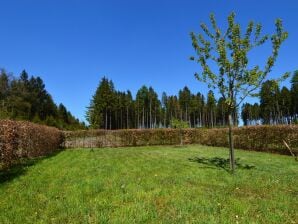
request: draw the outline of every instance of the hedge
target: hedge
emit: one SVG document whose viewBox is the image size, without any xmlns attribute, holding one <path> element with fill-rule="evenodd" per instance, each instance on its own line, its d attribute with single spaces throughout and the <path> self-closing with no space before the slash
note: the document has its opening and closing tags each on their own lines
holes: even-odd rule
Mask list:
<svg viewBox="0 0 298 224">
<path fill-rule="evenodd" d="M 181 131 L 178 129 L 136 129 L 110 131 L 100 130 L 72 131 L 62 132 L 55 128 L 39 125 L 24 121 L 0 120 L 0 168 L 8 168 L 12 165 L 19 162 L 23 158 L 33 158 L 48 155 L 61 149 L 61 147 L 72 148 L 118 147 L 127 146 L 166 145 L 175 145 L 180 144 L 180 136 L 182 133 L 182 139 L 184 144 L 199 144 L 211 146 L 228 147 L 228 130 L 224 128 L 212 129 L 184 129 Z M 283 143 L 284 139 L 297 153 L 298 145 L 298 125 L 281 125 L 279 126 L 255 126 L 234 128 L 234 142 L 235 148 L 249 150 L 268 152 L 273 152 L 283 154 L 289 154 Z"/>
<path fill-rule="evenodd" d="M 83 148 L 106 147 L 136 146 L 153 145 L 175 145 L 180 143 L 180 129 L 142 129 L 134 130 L 118 130 L 114 131 L 94 130 L 67 132 L 65 132 L 65 148 Z M 277 126 L 254 126 L 234 128 L 234 142 L 235 148 L 249 150 L 269 152 L 273 152 L 283 154 L 287 154 L 289 153 L 283 143 L 285 139 L 294 149 L 298 148 L 298 125 L 279 125 Z M 210 129 L 199 128 L 199 129 L 182 129 L 183 143 L 186 144 L 199 144 L 211 146 L 228 147 L 228 129 L 224 128 Z"/>
<path fill-rule="evenodd" d="M 31 123 L 30 122 L 22 121 L 0 120 L 0 167 L 5 168 L 9 168 L 10 166 L 19 162 L 21 158 L 33 158 L 48 155 L 61 149 L 61 147 L 64 141 L 64 136 L 62 132 L 55 128 Z"/>
</svg>

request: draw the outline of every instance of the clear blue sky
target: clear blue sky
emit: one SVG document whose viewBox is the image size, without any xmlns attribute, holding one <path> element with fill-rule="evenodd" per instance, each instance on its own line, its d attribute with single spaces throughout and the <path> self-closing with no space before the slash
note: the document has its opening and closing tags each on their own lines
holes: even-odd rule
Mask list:
<svg viewBox="0 0 298 224">
<path fill-rule="evenodd" d="M 164 0 L 105 0 L 0 0 L 0 66 L 17 75 L 25 68 L 31 75 L 39 76 L 44 80 L 46 87 L 57 103 L 62 102 L 77 118 L 84 119 L 85 109 L 100 80 L 104 75 L 113 80 L 116 88 L 120 90 L 130 89 L 134 95 L 143 84 L 152 85 L 159 94 L 165 91 L 170 94 L 175 94 L 186 85 L 194 92 L 200 91 L 204 93 L 208 91 L 205 85 L 196 81 L 193 75 L 195 71 L 200 71 L 200 67 L 187 59 L 194 54 L 189 36 L 190 31 L 198 32 L 200 22 L 209 22 L 208 17 L 211 12 L 215 13 L 220 26 L 226 26 L 226 17 L 231 11 L 235 11 L 237 15 L 236 19 L 245 26 L 250 19 L 262 23 L 266 33 L 272 33 L 274 29 L 274 20 L 279 17 L 283 19 L 285 29 L 289 32 L 289 37 L 282 47 L 278 60 L 271 77 L 290 71 L 298 69 L 298 1 L 294 0 L 207 0 L 203 1 L 195 0 Z M 270 52 L 268 46 L 250 57 L 253 64 L 262 64 L 264 59 Z M 283 84 L 290 86 L 288 81 Z"/>
</svg>

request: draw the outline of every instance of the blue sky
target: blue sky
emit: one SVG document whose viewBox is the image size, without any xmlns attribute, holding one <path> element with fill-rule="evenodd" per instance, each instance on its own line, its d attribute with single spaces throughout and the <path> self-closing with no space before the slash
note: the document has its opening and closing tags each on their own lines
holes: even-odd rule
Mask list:
<svg viewBox="0 0 298 224">
<path fill-rule="evenodd" d="M 105 76 L 113 80 L 116 88 L 120 90 L 130 89 L 134 95 L 142 85 L 152 85 L 160 95 L 164 91 L 170 94 L 175 94 L 186 85 L 194 92 L 206 93 L 208 89 L 205 85 L 196 81 L 193 75 L 195 71 L 200 71 L 200 67 L 189 59 L 193 52 L 189 35 L 190 31 L 200 32 L 199 22 L 209 22 L 208 16 L 211 12 L 215 13 L 219 26 L 226 27 L 226 18 L 231 11 L 237 12 L 236 20 L 245 26 L 249 20 L 263 23 L 264 33 L 272 33 L 274 29 L 274 19 L 282 18 L 285 28 L 289 33 L 289 37 L 282 47 L 277 63 L 269 77 L 275 77 L 287 71 L 293 71 L 298 69 L 298 30 L 297 26 L 298 16 L 298 1 L 292 0 L 279 1 L 275 0 L 208 0 L 202 1 L 192 0 L 127 0 L 123 1 L 109 0 L 104 1 L 82 0 L 0 0 L 0 26 L 1 30 L 0 39 L 0 67 L 17 75 L 25 68 L 31 75 L 39 76 L 44 80 L 47 89 L 57 103 L 62 102 L 77 118 L 84 119 L 85 111 L 96 88 L 100 79 Z M 262 65 L 266 55 L 270 54 L 270 48 L 265 47 L 251 55 L 251 63 Z M 285 81 L 283 85 L 289 86 L 289 82 Z"/>
</svg>

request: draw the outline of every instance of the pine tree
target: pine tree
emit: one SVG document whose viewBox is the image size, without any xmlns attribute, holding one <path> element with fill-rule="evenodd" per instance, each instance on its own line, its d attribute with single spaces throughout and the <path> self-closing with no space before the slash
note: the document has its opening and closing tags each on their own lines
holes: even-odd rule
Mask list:
<svg viewBox="0 0 298 224">
<path fill-rule="evenodd" d="M 296 71 L 295 71 L 291 80 L 291 94 L 292 108 L 291 112 L 293 119 L 295 123 L 298 123 L 298 70 Z"/>
<path fill-rule="evenodd" d="M 213 91 L 210 90 L 208 93 L 207 100 L 206 108 L 207 110 L 208 126 L 212 128 L 215 126 L 216 122 L 216 102 L 217 104 Z"/>
<path fill-rule="evenodd" d="M 13 75 L 8 74 L 3 70 L 1 70 L 0 77 L 0 118 L 5 119 L 9 118 L 10 119 L 27 120 L 38 123 L 45 124 L 57 127 L 61 129 L 84 129 L 85 125 L 73 117 L 69 111 L 68 113 L 68 119 L 72 122 L 67 122 L 61 121 L 59 117 L 59 113 L 58 109 L 51 96 L 45 88 L 45 85 L 43 81 L 40 77 L 29 76 L 29 75 L 24 69 L 18 78 L 13 77 Z"/>
<path fill-rule="evenodd" d="M 181 111 L 180 118 L 182 120 L 186 122 L 190 123 L 189 108 L 190 107 L 191 93 L 188 87 L 186 86 L 183 88 L 184 89 L 179 91 L 179 103 Z"/>
<path fill-rule="evenodd" d="M 9 82 L 10 82 L 9 78 L 5 70 L 1 69 L 3 70 L 0 70 L 0 119 L 3 118 L 9 117 L 8 108 L 8 95 L 10 90 L 10 86 Z"/>
<path fill-rule="evenodd" d="M 114 106 L 116 99 L 115 95 L 113 82 L 104 77 L 100 82 L 98 87 L 94 95 L 93 96 L 89 106 L 86 114 L 86 118 L 92 128 L 97 128 L 112 129 L 112 115 L 115 110 Z"/>
<path fill-rule="evenodd" d="M 264 124 L 274 124 L 278 123 L 279 117 L 279 108 L 278 104 L 279 88 L 278 84 L 273 80 L 269 80 L 265 82 L 264 82 L 261 88 L 260 95 L 260 99 L 261 117 L 263 121 Z"/>
<path fill-rule="evenodd" d="M 286 87 L 283 87 L 280 92 L 279 99 L 279 104 L 281 108 L 282 119 L 282 123 L 285 124 L 290 124 L 291 122 L 291 113 L 290 113 L 292 105 L 291 94 L 290 90 Z"/>
</svg>

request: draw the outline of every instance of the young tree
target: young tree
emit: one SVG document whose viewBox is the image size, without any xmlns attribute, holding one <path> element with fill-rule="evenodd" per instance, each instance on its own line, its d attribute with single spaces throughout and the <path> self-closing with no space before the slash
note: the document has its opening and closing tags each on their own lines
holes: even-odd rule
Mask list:
<svg viewBox="0 0 298 224">
<path fill-rule="evenodd" d="M 183 144 L 183 129 L 188 128 L 189 128 L 189 123 L 186 121 L 181 120 L 174 118 L 176 119 L 172 119 L 171 122 L 171 128 L 179 129 L 180 142 L 180 146 L 184 145 Z"/>
<path fill-rule="evenodd" d="M 204 34 L 199 34 L 191 33 L 192 44 L 198 57 L 192 57 L 189 59 L 194 60 L 200 64 L 203 72 L 194 74 L 198 80 L 207 83 L 209 88 L 218 89 L 220 93 L 226 102 L 229 116 L 229 128 L 230 162 L 231 171 L 234 172 L 235 166 L 232 127 L 232 114 L 247 96 L 255 96 L 255 92 L 260 86 L 270 72 L 276 61 L 281 45 L 289 34 L 283 30 L 282 21 L 278 18 L 275 23 L 276 29 L 276 33 L 272 35 L 261 35 L 262 28 L 262 24 L 256 24 L 252 21 L 248 23 L 245 33 L 241 33 L 241 28 L 239 23 L 235 22 L 235 13 L 231 13 L 228 17 L 228 27 L 226 31 L 221 31 L 217 24 L 214 14 L 209 15 L 213 30 L 212 31 L 202 22 L 201 27 Z M 248 56 L 252 49 L 266 43 L 270 38 L 272 45 L 272 55 L 269 56 L 263 69 L 258 66 L 249 68 L 249 63 Z M 213 71 L 211 65 L 217 64 L 218 72 Z M 289 76 L 287 72 L 283 77 Z"/>
</svg>

